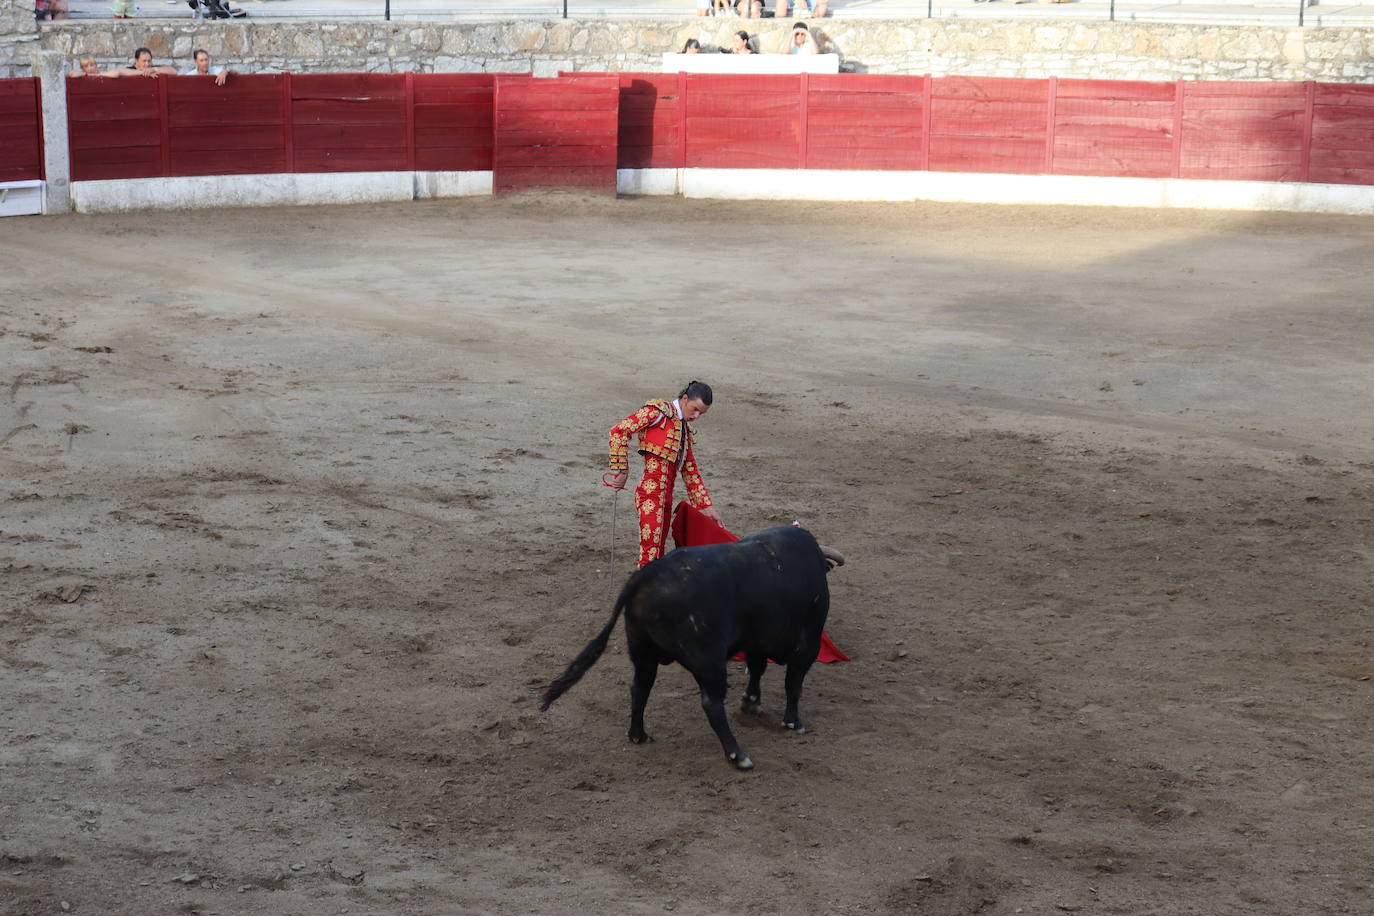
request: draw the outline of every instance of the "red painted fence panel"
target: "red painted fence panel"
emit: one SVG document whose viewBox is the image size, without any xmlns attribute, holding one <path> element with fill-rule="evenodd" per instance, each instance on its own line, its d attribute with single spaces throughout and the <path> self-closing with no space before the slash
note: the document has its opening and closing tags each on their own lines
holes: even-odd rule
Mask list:
<svg viewBox="0 0 1374 916">
<path fill-rule="evenodd" d="M 1306 106 L 1306 88 L 1304 83 L 1241 83 L 1197 82 L 1183 84 L 1183 111 L 1179 169 L 1179 177 L 1190 178 L 1279 181 L 1297 181 L 1303 178 L 1304 113 Z"/>
<path fill-rule="evenodd" d="M 933 80 L 930 105 L 929 168 L 934 171 L 1041 173 L 1046 170 L 1045 152 L 1048 133 L 1048 82 L 1043 80 L 998 78 L 940 77 Z"/>
<path fill-rule="evenodd" d="M 925 78 L 920 76 L 874 76 L 851 74 L 809 74 L 805 81 L 806 124 L 803 168 L 910 170 L 922 168 L 925 143 Z"/>
<path fill-rule="evenodd" d="M 414 95 L 415 169 L 429 171 L 492 170 L 494 140 L 494 94 L 495 76 L 490 74 L 415 74 L 414 79 Z"/>
<path fill-rule="evenodd" d="M 684 102 L 682 96 L 685 81 L 676 74 L 627 74 L 620 74 L 618 167 L 628 169 L 661 168 L 680 168 L 684 166 L 682 154 Z"/>
<path fill-rule="evenodd" d="M 493 153 L 493 187 L 495 194 L 550 189 L 572 189 L 615 195 L 620 79 L 616 74 L 543 78 L 498 75 L 495 87 L 495 145 Z"/>
<path fill-rule="evenodd" d="M 686 79 L 686 108 L 684 122 L 686 137 L 685 166 L 715 168 L 763 168 L 794 169 L 800 167 L 801 77 L 792 75 L 687 74 Z"/>
<path fill-rule="evenodd" d="M 42 122 L 38 81 L 34 78 L 0 79 L 0 181 L 18 181 L 42 179 L 43 173 Z"/>
<path fill-rule="evenodd" d="M 1314 91 L 1309 180 L 1315 182 L 1374 184 L 1374 85 L 1336 85 L 1318 83 Z"/>
<path fill-rule="evenodd" d="M 221 87 L 212 77 L 192 76 L 167 79 L 168 175 L 177 176 L 279 173 L 288 171 L 286 152 L 286 115 L 283 92 L 284 75 L 234 75 Z"/>
<path fill-rule="evenodd" d="M 101 79 L 77 78 L 67 80 L 67 96 L 72 180 L 95 180 L 162 177 L 162 161 L 162 109 L 160 95 L 164 79 Z"/>
<path fill-rule="evenodd" d="M 1172 169 L 1176 83 L 1090 80 L 1058 80 L 1056 86 L 1053 117 L 1054 128 L 1051 171 L 1056 174 L 1144 177 L 1169 177 Z"/>
<path fill-rule="evenodd" d="M 410 158 L 406 80 L 405 74 L 373 74 L 352 73 L 296 75 L 291 76 L 291 139 L 295 172 L 391 171 L 406 170 Z"/>
</svg>

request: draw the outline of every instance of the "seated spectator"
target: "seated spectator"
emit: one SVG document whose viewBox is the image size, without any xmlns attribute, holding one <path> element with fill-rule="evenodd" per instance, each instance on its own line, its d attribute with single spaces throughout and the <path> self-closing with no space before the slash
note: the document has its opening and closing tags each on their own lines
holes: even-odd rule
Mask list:
<svg viewBox="0 0 1374 916">
<path fill-rule="evenodd" d="M 816 40 L 804 22 L 795 22 L 786 46 L 781 53 L 802 55 L 809 54 L 820 54 Z"/>
<path fill-rule="evenodd" d="M 755 19 L 766 18 L 771 18 L 773 14 L 765 11 L 764 6 L 764 0 L 736 0 L 735 5 L 737 15 L 742 18 L 751 18 Z"/>
<path fill-rule="evenodd" d="M 134 10 L 134 0 L 113 0 L 112 5 L 112 10 L 114 18 L 133 18 Z"/>
<path fill-rule="evenodd" d="M 733 10 L 731 6 L 731 0 L 712 0 L 712 8 L 715 15 L 720 16 L 732 14 Z"/>
<path fill-rule="evenodd" d="M 744 54 L 752 54 L 756 53 L 751 44 L 751 40 L 747 31 L 741 30 L 734 34 L 732 47 L 729 49 L 722 49 L 725 53 Z"/>
<path fill-rule="evenodd" d="M 172 66 L 153 66 L 151 50 L 145 47 L 141 47 L 136 50 L 133 66 L 117 68 L 106 71 L 102 75 L 109 77 L 127 77 L 134 76 L 154 78 L 161 75 L 176 75 L 177 71 Z"/>
<path fill-rule="evenodd" d="M 701 46 L 698 40 L 694 38 L 688 38 L 685 43 L 681 53 L 686 54 L 695 54 L 701 52 Z"/>
<path fill-rule="evenodd" d="M 69 13 L 67 0 L 34 0 L 35 17 L 37 21 L 64 19 L 69 18 Z"/>
<path fill-rule="evenodd" d="M 196 49 L 193 53 L 194 66 L 182 70 L 180 75 L 187 75 L 214 76 L 216 85 L 223 86 L 229 77 L 236 72 L 224 67 L 212 66 L 210 56 L 204 49 Z"/>
<path fill-rule="evenodd" d="M 828 0 L 814 0 L 810 2 L 806 0 L 797 0 L 793 5 L 794 15 L 801 16 L 801 7 L 806 6 L 809 18 L 825 18 L 828 14 Z M 778 0 L 776 15 L 779 18 L 785 18 L 788 12 L 787 0 Z"/>
<path fill-rule="evenodd" d="M 99 70 L 96 60 L 92 57 L 82 57 L 79 63 L 79 69 L 70 71 L 68 75 L 70 78 L 93 77 L 101 77 L 102 73 Z"/>
</svg>

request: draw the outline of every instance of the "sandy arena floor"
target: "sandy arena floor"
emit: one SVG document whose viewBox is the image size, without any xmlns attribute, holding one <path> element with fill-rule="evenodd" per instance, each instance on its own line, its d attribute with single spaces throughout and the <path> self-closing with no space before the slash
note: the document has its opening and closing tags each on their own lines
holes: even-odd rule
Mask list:
<svg viewBox="0 0 1374 916">
<path fill-rule="evenodd" d="M 619 913 L 1218 914 L 1368 913 L 1374 821 L 1374 651 L 1370 644 L 1374 471 L 1374 222 L 1360 219 L 1050 208 L 791 205 L 550 197 L 377 206 L 13 219 L 0 222 L 0 573 L 0 911 L 9 914 Z M 622 495 L 610 567 L 612 494 L 599 486 L 607 428 L 649 396 L 671 395 L 692 376 L 715 384 L 717 403 L 699 425 L 699 456 L 726 523 L 741 533 L 798 518 L 851 561 L 833 574 L 830 633 L 855 661 L 812 670 L 803 704 L 808 735 L 781 729 L 781 673 L 764 680 L 766 717 L 737 725 L 757 770 L 739 774 L 725 762 L 685 671 L 665 669 L 648 710 L 654 745 L 626 743 L 628 669 L 620 635 L 599 665 L 546 715 L 536 693 L 601 626 L 632 560 L 630 496 Z"/>
</svg>

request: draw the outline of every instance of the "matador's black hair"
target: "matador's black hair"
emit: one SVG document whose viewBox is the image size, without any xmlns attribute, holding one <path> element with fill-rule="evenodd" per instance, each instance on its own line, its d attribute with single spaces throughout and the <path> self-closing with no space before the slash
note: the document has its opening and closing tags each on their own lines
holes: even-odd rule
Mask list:
<svg viewBox="0 0 1374 916">
<path fill-rule="evenodd" d="M 696 380 L 691 380 L 678 395 L 679 399 L 690 400 L 699 400 L 708 407 L 713 403 L 713 393 L 711 387 L 706 383 Z"/>
</svg>

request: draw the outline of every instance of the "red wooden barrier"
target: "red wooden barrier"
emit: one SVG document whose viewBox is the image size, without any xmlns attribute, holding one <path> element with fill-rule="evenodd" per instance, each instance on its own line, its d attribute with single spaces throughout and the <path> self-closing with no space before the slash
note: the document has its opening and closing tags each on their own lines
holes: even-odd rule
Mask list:
<svg viewBox="0 0 1374 916">
<path fill-rule="evenodd" d="M 1312 119 L 1310 163 L 1308 180 L 1315 182 L 1374 184 L 1374 86 L 1327 84 L 1317 83 L 1314 88 Z"/>
<path fill-rule="evenodd" d="M 168 138 L 168 174 L 173 176 L 280 173 L 288 171 L 286 151 L 286 116 L 283 93 L 284 75 L 237 75 L 223 86 L 217 86 L 212 77 L 193 77 L 159 80 L 166 83 Z"/>
<path fill-rule="evenodd" d="M 1029 79 L 958 77 L 935 77 L 931 91 L 931 106 L 929 168 L 936 171 L 987 172 L 1035 174 L 1045 172 L 1045 152 L 1048 133 L 1048 81 Z"/>
<path fill-rule="evenodd" d="M 763 168 L 794 169 L 800 167 L 800 75 L 688 74 L 686 78 L 686 108 L 684 122 L 686 134 L 685 166 L 715 168 Z"/>
<path fill-rule="evenodd" d="M 1183 117 L 1179 177 L 1241 180 L 1302 181 L 1304 122 L 1307 92 L 1303 83 L 1258 83 L 1194 82 L 1183 84 Z"/>
<path fill-rule="evenodd" d="M 160 177 L 164 174 L 162 159 L 162 112 L 160 87 L 167 78 L 147 79 L 103 79 L 77 78 L 67 80 L 67 91 L 71 170 L 71 180 L 92 180 Z"/>
<path fill-rule="evenodd" d="M 1062 174 L 1143 177 L 1170 177 L 1173 166 L 1175 83 L 1089 80 L 1058 80 L 1055 95 L 1051 172 Z"/>
<path fill-rule="evenodd" d="M 495 76 L 490 74 L 415 74 L 414 79 L 414 97 L 415 169 L 429 171 L 491 170 L 494 142 L 494 106 L 493 99 Z"/>
<path fill-rule="evenodd" d="M 294 74 L 291 79 L 292 133 L 295 172 L 397 171 L 406 169 L 408 157 L 407 107 L 405 74 Z"/>
<path fill-rule="evenodd" d="M 618 150 L 617 164 L 620 169 L 682 168 L 683 113 L 682 81 L 677 74 L 621 74 L 618 78 L 620 82 Z"/>
<path fill-rule="evenodd" d="M 1374 86 L 1304 83 L 1157 82 L 852 75 L 568 74 L 551 81 L 522 76 L 371 74 L 237 76 L 221 88 L 205 77 L 68 81 L 73 180 L 181 175 L 364 170 L 496 170 L 501 190 L 556 186 L 610 189 L 616 168 L 781 168 L 888 169 L 1331 182 L 1374 185 Z M 42 174 L 37 87 L 33 80 L 0 80 L 0 177 Z"/>
<path fill-rule="evenodd" d="M 34 78 L 0 79 L 0 182 L 43 179 L 42 123 L 38 81 Z"/>
<path fill-rule="evenodd" d="M 833 75 L 811 74 L 805 80 L 805 151 L 803 167 L 827 169 L 920 169 L 924 158 L 926 97 L 924 76 Z"/>
<path fill-rule="evenodd" d="M 573 189 L 615 194 L 616 181 L 619 81 L 617 76 L 598 75 L 537 79 L 529 76 L 497 76 L 495 95 L 495 147 L 493 157 L 493 190 L 498 193 L 545 189 Z"/>
</svg>

